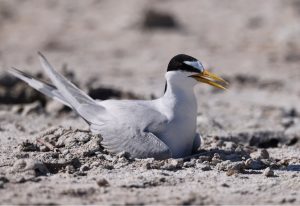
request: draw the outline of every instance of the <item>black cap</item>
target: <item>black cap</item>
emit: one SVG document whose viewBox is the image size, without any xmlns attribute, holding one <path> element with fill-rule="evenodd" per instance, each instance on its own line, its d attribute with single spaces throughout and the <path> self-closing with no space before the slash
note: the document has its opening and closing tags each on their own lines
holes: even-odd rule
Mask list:
<svg viewBox="0 0 300 206">
<path fill-rule="evenodd" d="M 186 61 L 195 62 L 199 61 L 197 59 L 188 55 L 184 54 L 179 54 L 175 56 L 170 60 L 167 71 L 182 71 L 193 72 L 197 73 L 201 72 L 200 70 L 190 65 L 183 63 Z"/>
</svg>

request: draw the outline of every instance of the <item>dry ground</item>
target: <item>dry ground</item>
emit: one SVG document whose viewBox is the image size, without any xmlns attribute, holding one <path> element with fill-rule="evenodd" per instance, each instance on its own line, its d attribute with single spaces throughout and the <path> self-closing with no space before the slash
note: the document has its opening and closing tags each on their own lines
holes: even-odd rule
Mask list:
<svg viewBox="0 0 300 206">
<path fill-rule="evenodd" d="M 79 1 L 37 0 L 0 0 L 0 153 L 0 204 L 103 204 L 126 203 L 145 204 L 149 203 L 192 204 L 300 204 L 300 140 L 300 37 L 300 0 L 290 0 L 243 1 L 235 0 L 146 1 L 138 0 L 121 1 L 95 0 Z M 80 118 L 60 105 L 34 92 L 25 85 L 6 75 L 4 70 L 13 66 L 44 78 L 36 55 L 36 51 L 42 51 L 57 68 L 95 98 L 135 98 L 150 99 L 162 95 L 164 86 L 164 73 L 170 58 L 179 53 L 189 54 L 202 60 L 205 66 L 231 82 L 230 91 L 221 92 L 201 84 L 195 90 L 199 103 L 197 123 L 198 129 L 204 138 L 204 144 L 197 157 L 175 160 L 155 161 L 151 159 L 143 160 L 132 160 L 122 153 L 115 156 L 106 153 L 99 144 L 99 138 L 86 132 L 87 126 Z"/>
</svg>

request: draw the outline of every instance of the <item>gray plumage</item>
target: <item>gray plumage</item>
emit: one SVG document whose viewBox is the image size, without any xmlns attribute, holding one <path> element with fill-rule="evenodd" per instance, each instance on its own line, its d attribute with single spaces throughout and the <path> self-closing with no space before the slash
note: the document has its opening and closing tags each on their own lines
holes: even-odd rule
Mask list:
<svg viewBox="0 0 300 206">
<path fill-rule="evenodd" d="M 129 153 L 132 157 L 139 158 L 153 157 L 157 159 L 163 159 L 171 157 L 175 158 L 190 155 L 192 150 L 200 146 L 200 137 L 196 132 L 196 123 L 197 105 L 193 90 L 196 81 L 187 77 L 187 72 L 167 71 L 166 76 L 168 87 L 163 97 L 151 101 L 137 100 L 114 100 L 98 101 L 94 100 L 57 72 L 49 63 L 43 55 L 39 53 L 40 60 L 43 68 L 53 83 L 54 85 L 38 80 L 27 74 L 16 69 L 11 69 L 10 73 L 26 82 L 32 87 L 46 95 L 57 100 L 73 109 L 85 120 L 89 123 L 91 131 L 96 134 L 101 134 L 103 139 L 101 143 L 107 150 L 113 153 L 118 153 L 124 151 Z"/>
</svg>

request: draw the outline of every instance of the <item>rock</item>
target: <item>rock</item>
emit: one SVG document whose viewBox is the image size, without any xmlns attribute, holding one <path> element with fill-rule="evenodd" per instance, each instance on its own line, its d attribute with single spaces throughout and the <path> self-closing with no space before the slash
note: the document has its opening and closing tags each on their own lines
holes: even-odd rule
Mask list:
<svg viewBox="0 0 300 206">
<path fill-rule="evenodd" d="M 73 174 L 76 170 L 73 165 L 68 165 L 65 167 L 65 171 L 69 174 Z"/>
<path fill-rule="evenodd" d="M 63 150 L 62 153 L 63 155 L 67 155 L 69 152 L 69 150 L 67 149 Z"/>
<path fill-rule="evenodd" d="M 263 159 L 269 159 L 269 154 L 267 150 L 266 149 L 262 149 L 261 151 L 260 149 L 260 158 Z"/>
<path fill-rule="evenodd" d="M 109 182 L 104 178 L 99 179 L 97 181 L 97 185 L 100 187 L 108 187 L 109 186 Z"/>
<path fill-rule="evenodd" d="M 36 144 L 34 144 L 30 142 L 28 141 L 30 140 L 27 140 L 23 142 L 18 146 L 19 151 L 24 152 L 30 152 L 39 151 L 39 149 Z"/>
<path fill-rule="evenodd" d="M 45 175 L 49 173 L 49 172 L 45 165 L 41 162 L 36 160 L 30 159 L 19 159 L 21 160 L 17 160 L 14 164 L 11 171 L 14 173 L 23 172 L 27 171 L 32 173 L 34 176 Z"/>
<path fill-rule="evenodd" d="M 82 146 L 83 154 L 83 156 L 90 156 L 95 155 L 95 152 L 100 151 L 101 151 L 100 141 L 99 137 L 95 136 L 92 136 L 90 141 L 89 141 Z"/>
<path fill-rule="evenodd" d="M 222 160 L 220 156 L 221 155 L 217 153 L 216 152 L 211 160 L 211 162 L 213 165 L 217 165 L 217 164 L 222 162 Z"/>
<path fill-rule="evenodd" d="M 263 171 L 263 175 L 267 177 L 273 177 L 274 175 L 274 171 L 269 167 L 267 168 Z"/>
<path fill-rule="evenodd" d="M 245 161 L 245 165 L 246 169 L 250 169 L 257 170 L 264 169 L 266 166 L 262 161 L 258 159 L 259 160 L 250 158 Z"/>
<path fill-rule="evenodd" d="M 75 139 L 80 142 L 87 143 L 89 140 L 90 142 L 91 136 L 89 133 L 85 132 L 74 132 L 73 137 Z"/>
<path fill-rule="evenodd" d="M 187 167 L 185 168 L 190 167 L 194 167 L 196 163 L 196 160 L 194 159 L 189 160 L 191 161 L 185 162 L 183 163 L 183 167 Z"/>
<path fill-rule="evenodd" d="M 124 152 L 121 152 L 115 155 L 120 159 L 121 158 L 129 158 L 130 156 L 131 155 L 127 152 L 123 151 Z"/>
<path fill-rule="evenodd" d="M 228 169 L 228 165 L 232 162 L 230 160 L 226 160 L 226 161 L 221 162 L 216 165 L 216 169 L 220 171 L 226 171 Z"/>
<path fill-rule="evenodd" d="M 206 161 L 210 162 L 211 161 L 211 157 L 207 156 L 199 156 L 197 160 L 195 161 L 198 163 L 202 163 Z"/>
<path fill-rule="evenodd" d="M 80 168 L 81 173 L 82 172 L 87 171 L 90 169 L 88 165 L 82 165 Z"/>
<path fill-rule="evenodd" d="M 283 118 L 281 121 L 282 126 L 286 128 L 284 129 L 286 129 L 292 126 L 293 124 L 294 126 L 294 122 L 295 123 L 293 118 Z"/>
<path fill-rule="evenodd" d="M 230 186 L 228 184 L 224 183 L 221 184 L 222 187 L 226 187 L 229 188 Z"/>
<path fill-rule="evenodd" d="M 170 170 L 181 169 L 183 166 L 183 160 L 181 159 L 168 159 L 161 168 L 163 169 Z"/>
<path fill-rule="evenodd" d="M 2 176 L 0 176 L 0 189 L 2 189 L 3 188 L 5 183 L 9 182 L 9 181 L 6 177 Z"/>
<path fill-rule="evenodd" d="M 240 173 L 244 172 L 245 167 L 245 163 L 241 161 L 237 162 L 232 162 L 228 160 L 223 162 L 222 162 L 216 165 L 216 167 L 218 170 L 227 171 L 227 173 L 229 176 L 233 174 Z"/>
<path fill-rule="evenodd" d="M 269 154 L 267 150 L 266 149 L 262 149 L 256 152 L 251 153 L 250 156 L 251 158 L 256 159 L 269 159 Z"/>
<path fill-rule="evenodd" d="M 208 165 L 203 164 L 199 165 L 197 163 L 197 167 L 201 169 L 203 171 L 208 171 L 213 169 Z"/>
<path fill-rule="evenodd" d="M 225 146 L 225 149 L 231 150 L 235 150 L 237 147 L 237 146 L 234 142 L 230 142 L 226 141 L 228 142 L 224 142 Z"/>
</svg>

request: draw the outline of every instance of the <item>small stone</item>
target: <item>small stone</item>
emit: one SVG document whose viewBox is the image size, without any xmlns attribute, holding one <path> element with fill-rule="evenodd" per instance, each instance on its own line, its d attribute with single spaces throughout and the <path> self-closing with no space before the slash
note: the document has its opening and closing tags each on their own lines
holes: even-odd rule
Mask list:
<svg viewBox="0 0 300 206">
<path fill-rule="evenodd" d="M 269 167 L 267 168 L 263 171 L 263 175 L 267 177 L 273 177 L 274 175 L 274 171 Z"/>
<path fill-rule="evenodd" d="M 261 169 L 265 168 L 266 166 L 261 160 L 257 159 L 254 159 L 250 158 L 245 161 L 245 165 L 246 169 L 260 170 Z"/>
<path fill-rule="evenodd" d="M 252 168 L 250 167 L 253 162 L 253 159 L 250 158 L 246 160 L 245 163 L 246 167 Z"/>
<path fill-rule="evenodd" d="M 68 174 L 72 174 L 76 171 L 73 165 L 67 165 L 65 168 L 65 169 Z"/>
<path fill-rule="evenodd" d="M 228 184 L 224 183 L 221 184 L 222 187 L 226 187 L 229 188 L 230 186 Z"/>
<path fill-rule="evenodd" d="M 211 162 L 213 165 L 217 165 L 217 164 L 222 162 L 222 160 L 219 154 L 217 153 L 215 153 L 211 161 Z"/>
<path fill-rule="evenodd" d="M 220 154 L 218 153 L 214 153 L 213 158 L 221 159 L 220 158 Z"/>
<path fill-rule="evenodd" d="M 28 141 L 30 140 L 27 140 L 23 142 L 18 146 L 19 151 L 24 152 L 28 152 L 37 151 L 40 149 L 37 147 L 38 146 L 32 143 Z"/>
<path fill-rule="evenodd" d="M 86 142 L 90 141 L 91 138 L 89 134 L 85 132 L 76 132 L 73 137 L 74 138 L 80 142 L 86 143 Z"/>
<path fill-rule="evenodd" d="M 203 166 L 199 168 L 203 171 L 209 171 L 213 169 L 208 165 L 203 165 Z"/>
<path fill-rule="evenodd" d="M 185 162 L 183 163 L 183 167 L 187 167 L 185 168 L 190 167 L 194 167 L 196 163 L 196 160 L 194 159 L 189 160 L 191 161 Z"/>
<path fill-rule="evenodd" d="M 30 173 L 31 174 L 35 176 L 44 175 L 48 174 L 49 172 L 45 165 L 41 162 L 36 160 L 30 159 L 20 159 L 15 162 L 11 170 L 14 173 L 25 172 L 25 171 Z"/>
<path fill-rule="evenodd" d="M 181 159 L 169 159 L 166 161 L 165 162 L 162 168 L 168 170 L 170 170 L 179 169 L 183 167 L 183 160 Z"/>
<path fill-rule="evenodd" d="M 131 155 L 127 152 L 123 151 L 124 152 L 121 152 L 115 155 L 119 158 L 122 158 L 123 157 L 127 158 Z"/>
<path fill-rule="evenodd" d="M 42 152 L 46 152 L 50 151 L 50 149 L 44 145 L 40 145 L 42 146 L 39 146 L 40 151 Z"/>
<path fill-rule="evenodd" d="M 231 176 L 238 173 L 236 172 L 238 171 L 231 169 L 227 171 L 226 174 L 227 176 Z"/>
<path fill-rule="evenodd" d="M 292 126 L 293 124 L 294 126 L 294 122 L 295 123 L 293 118 L 284 118 L 281 120 L 281 124 L 286 128 L 288 128 Z"/>
<path fill-rule="evenodd" d="M 198 163 L 204 163 L 206 160 L 207 162 L 211 161 L 211 158 L 208 156 L 199 156 L 197 160 L 195 161 Z"/>
<path fill-rule="evenodd" d="M 262 149 L 259 154 L 260 158 L 263 159 L 269 159 L 269 154 L 267 150 L 266 149 Z"/>
<path fill-rule="evenodd" d="M 87 171 L 90 169 L 89 166 L 85 165 L 82 165 L 80 168 L 81 173 L 82 172 Z"/>
<path fill-rule="evenodd" d="M 97 180 L 97 185 L 100 187 L 108 187 L 109 186 L 109 182 L 104 178 L 100 178 L 102 179 Z"/>
<path fill-rule="evenodd" d="M 62 153 L 63 155 L 67 155 L 69 152 L 69 150 L 67 149 L 63 150 Z"/>
<path fill-rule="evenodd" d="M 237 145 L 233 142 L 225 142 L 225 148 L 231 150 L 235 150 L 237 147 Z"/>
<path fill-rule="evenodd" d="M 218 170 L 227 171 L 227 175 L 230 176 L 233 174 L 242 173 L 244 171 L 245 167 L 245 163 L 243 162 L 232 162 L 228 160 L 223 162 L 222 162 L 216 165 L 216 167 Z"/>
</svg>

